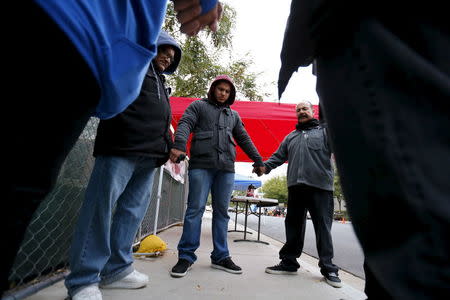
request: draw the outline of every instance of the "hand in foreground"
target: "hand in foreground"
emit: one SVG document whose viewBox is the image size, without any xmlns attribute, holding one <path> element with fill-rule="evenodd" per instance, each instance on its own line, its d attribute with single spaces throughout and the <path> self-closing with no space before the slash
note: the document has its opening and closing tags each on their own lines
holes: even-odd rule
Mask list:
<svg viewBox="0 0 450 300">
<path fill-rule="evenodd" d="M 260 166 L 262 167 L 254 167 L 252 173 L 256 173 L 259 177 L 263 175 L 263 173 L 264 175 L 266 170 L 265 166 Z"/>
<path fill-rule="evenodd" d="M 172 148 L 170 152 L 170 160 L 174 163 L 179 163 L 179 161 L 178 160 L 181 155 L 186 155 L 186 153 L 180 150 L 173 148 Z"/>
<path fill-rule="evenodd" d="M 215 7 L 205 14 L 201 15 L 201 6 L 199 0 L 174 0 L 174 8 L 177 13 L 177 19 L 181 24 L 180 31 L 190 36 L 195 35 L 207 25 L 214 33 L 217 29 L 217 26 L 222 14 L 222 4 L 218 1 Z"/>
</svg>

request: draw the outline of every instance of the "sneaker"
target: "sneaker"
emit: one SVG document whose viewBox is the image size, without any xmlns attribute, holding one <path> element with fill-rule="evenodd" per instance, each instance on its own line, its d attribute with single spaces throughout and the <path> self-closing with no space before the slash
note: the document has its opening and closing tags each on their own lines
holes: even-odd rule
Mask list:
<svg viewBox="0 0 450 300">
<path fill-rule="evenodd" d="M 218 262 L 212 262 L 210 267 L 226 271 L 227 272 L 235 274 L 240 274 L 242 273 L 242 269 L 238 266 L 234 264 L 230 257 L 226 257 L 228 258 L 223 259 Z"/>
<path fill-rule="evenodd" d="M 265 270 L 266 273 L 280 275 L 296 275 L 297 273 L 297 268 L 292 266 L 288 266 L 281 263 L 278 264 L 270 267 L 267 267 Z"/>
<path fill-rule="evenodd" d="M 149 281 L 149 277 L 146 275 L 135 270 L 133 272 L 129 274 L 125 277 L 121 279 L 108 284 L 101 284 L 100 282 L 100 288 L 105 289 L 138 289 L 146 286 Z"/>
<path fill-rule="evenodd" d="M 342 284 L 340 279 L 337 273 L 333 272 L 332 272 L 324 275 L 326 282 L 330 285 L 336 288 L 338 288 L 342 287 Z"/>
<path fill-rule="evenodd" d="M 97 285 L 95 284 L 96 285 L 91 285 L 84 288 L 71 297 L 72 300 L 102 300 L 102 295 Z"/>
<path fill-rule="evenodd" d="M 192 264 L 190 261 L 180 258 L 182 259 L 179 259 L 175 266 L 174 266 L 170 272 L 170 275 L 173 277 L 177 278 L 184 277 L 191 268 Z"/>
</svg>

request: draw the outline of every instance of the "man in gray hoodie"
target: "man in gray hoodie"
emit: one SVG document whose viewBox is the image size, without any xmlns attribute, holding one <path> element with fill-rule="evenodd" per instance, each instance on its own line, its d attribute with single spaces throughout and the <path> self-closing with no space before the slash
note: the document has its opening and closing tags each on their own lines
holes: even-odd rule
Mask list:
<svg viewBox="0 0 450 300">
<path fill-rule="evenodd" d="M 326 130 L 314 116 L 313 105 L 306 101 L 299 103 L 296 107 L 298 122 L 296 129 L 286 136 L 277 150 L 265 163 L 266 173 L 288 161 L 287 179 L 288 189 L 288 208 L 285 222 L 286 242 L 279 252 L 281 262 L 277 265 L 266 268 L 266 272 L 272 274 L 297 274 L 297 270 L 300 266 L 297 261 L 303 250 L 307 212 L 309 210 L 314 227 L 317 243 L 317 247 L 321 272 L 327 283 L 334 287 L 341 287 L 341 282 L 338 275 L 338 267 L 332 263 L 333 249 L 331 231 L 333 212 L 333 170 L 331 162 L 331 153 Z"/>
<path fill-rule="evenodd" d="M 236 145 L 240 146 L 247 155 L 255 162 L 254 166 L 256 171 L 261 175 L 264 170 L 264 165 L 261 157 L 245 129 L 238 113 L 229 107 L 234 103 L 236 92 L 235 87 L 231 79 L 225 75 L 221 75 L 215 78 L 208 93 L 208 98 L 195 101 L 189 105 L 178 124 L 174 145 L 171 151 L 170 158 L 173 162 L 177 161 L 180 155 L 186 155 L 186 146 L 190 133 L 194 134 L 190 150 L 188 203 L 183 226 L 183 233 L 178 245 L 179 259 L 169 274 L 174 277 L 184 277 L 197 258 L 194 252 L 200 246 L 201 223 L 209 192 L 211 191 L 213 212 L 212 227 L 212 232 L 214 248 L 211 254 L 211 267 L 236 274 L 242 273 L 241 268 L 232 261 L 229 252 L 227 242 L 227 233 L 229 217 L 228 208 L 234 184 L 234 166 L 236 155 Z"/>
</svg>

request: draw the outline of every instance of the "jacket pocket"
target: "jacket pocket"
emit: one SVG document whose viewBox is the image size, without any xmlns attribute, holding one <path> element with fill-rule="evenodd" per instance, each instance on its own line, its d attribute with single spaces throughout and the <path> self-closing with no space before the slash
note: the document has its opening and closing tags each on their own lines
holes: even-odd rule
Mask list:
<svg viewBox="0 0 450 300">
<path fill-rule="evenodd" d="M 313 133 L 308 135 L 307 140 L 306 138 L 308 148 L 309 148 L 313 150 L 318 150 L 322 149 L 323 145 L 323 139 L 322 135 Z"/>
<path fill-rule="evenodd" d="M 191 156 L 210 154 L 211 153 L 212 143 L 213 131 L 204 131 L 200 132 L 196 132 L 194 135 L 192 142 L 191 152 Z"/>
<path fill-rule="evenodd" d="M 236 147 L 237 145 L 231 133 L 229 131 L 228 136 L 228 138 L 230 142 L 229 145 L 229 149 L 231 156 L 231 160 L 234 161 L 236 156 Z"/>
<path fill-rule="evenodd" d="M 231 133 L 228 133 L 228 136 L 231 143 L 233 147 L 237 147 L 235 146 L 237 145 Z"/>
</svg>

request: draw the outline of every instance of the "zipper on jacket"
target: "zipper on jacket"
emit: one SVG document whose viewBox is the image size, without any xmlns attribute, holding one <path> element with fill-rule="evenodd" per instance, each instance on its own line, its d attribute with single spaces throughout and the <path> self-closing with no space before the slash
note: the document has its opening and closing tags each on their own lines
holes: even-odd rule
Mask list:
<svg viewBox="0 0 450 300">
<path fill-rule="evenodd" d="M 297 184 L 299 180 L 304 181 L 302 174 L 303 174 L 304 162 L 304 154 L 303 156 L 304 149 L 304 145 L 306 145 L 307 140 L 308 136 L 306 132 L 303 130 L 302 130 L 300 135 L 299 148 L 300 146 L 299 157 L 300 165 L 298 169 Z"/>
</svg>

